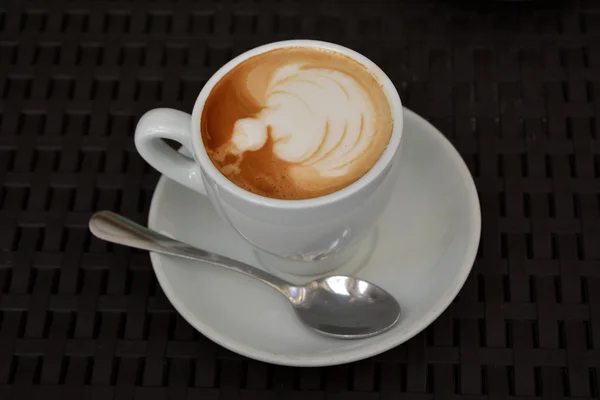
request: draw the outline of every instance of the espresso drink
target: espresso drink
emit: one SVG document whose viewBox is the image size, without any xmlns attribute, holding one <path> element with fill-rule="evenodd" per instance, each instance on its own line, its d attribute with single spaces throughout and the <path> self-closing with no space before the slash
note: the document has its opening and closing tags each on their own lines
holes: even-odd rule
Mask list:
<svg viewBox="0 0 600 400">
<path fill-rule="evenodd" d="M 380 83 L 365 66 L 340 53 L 307 47 L 291 47 L 270 51 L 246 60 L 225 75 L 214 87 L 208 97 L 201 118 L 201 133 L 206 150 L 214 165 L 234 184 L 259 195 L 281 199 L 306 199 L 326 195 L 346 187 L 364 175 L 380 157 L 389 142 L 393 126 L 392 115 L 389 104 Z"/>
</svg>

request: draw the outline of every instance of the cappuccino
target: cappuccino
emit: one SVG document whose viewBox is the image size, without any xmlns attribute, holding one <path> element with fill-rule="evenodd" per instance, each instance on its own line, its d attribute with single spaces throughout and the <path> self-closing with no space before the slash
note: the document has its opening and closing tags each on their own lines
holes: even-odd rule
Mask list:
<svg viewBox="0 0 600 400">
<path fill-rule="evenodd" d="M 367 68 L 352 58 L 336 52 L 308 47 L 290 47 L 270 51 L 246 60 L 231 70 L 214 86 L 205 103 L 200 122 L 202 139 L 208 155 L 218 170 L 233 183 L 255 194 L 278 199 L 306 199 L 327 195 L 350 185 L 370 170 L 383 153 L 390 139 L 393 127 L 392 112 L 381 84 Z"/>
</svg>

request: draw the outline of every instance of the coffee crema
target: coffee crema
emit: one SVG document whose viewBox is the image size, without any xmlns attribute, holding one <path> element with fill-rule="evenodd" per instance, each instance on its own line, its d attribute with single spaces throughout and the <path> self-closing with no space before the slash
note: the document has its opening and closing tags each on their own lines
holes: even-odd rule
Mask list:
<svg viewBox="0 0 600 400">
<path fill-rule="evenodd" d="M 368 172 L 380 157 L 389 142 L 393 127 L 393 119 L 389 104 L 380 83 L 362 64 L 340 53 L 308 47 L 289 47 L 270 51 L 245 60 L 230 71 L 214 86 L 206 101 L 201 118 L 201 131 L 203 143 L 212 162 L 231 182 L 255 194 L 278 199 L 306 199 L 330 194 L 351 184 Z"/>
</svg>

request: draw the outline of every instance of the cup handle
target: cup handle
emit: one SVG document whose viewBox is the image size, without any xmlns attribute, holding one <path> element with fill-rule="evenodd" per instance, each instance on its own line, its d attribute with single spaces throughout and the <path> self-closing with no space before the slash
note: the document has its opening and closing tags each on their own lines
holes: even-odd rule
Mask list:
<svg viewBox="0 0 600 400">
<path fill-rule="evenodd" d="M 140 118 L 135 131 L 135 145 L 142 158 L 158 171 L 177 182 L 206 196 L 206 192 L 201 175 L 201 171 L 192 157 L 193 151 L 191 125 L 191 115 L 174 109 L 164 108 L 157 108 L 147 112 Z M 173 140 L 181 144 L 187 151 L 187 155 L 179 153 L 165 143 L 164 139 Z"/>
</svg>

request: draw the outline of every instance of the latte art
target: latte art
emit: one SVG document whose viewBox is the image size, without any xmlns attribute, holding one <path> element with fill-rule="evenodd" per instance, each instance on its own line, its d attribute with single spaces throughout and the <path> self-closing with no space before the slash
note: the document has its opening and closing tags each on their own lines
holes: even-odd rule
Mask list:
<svg viewBox="0 0 600 400">
<path fill-rule="evenodd" d="M 236 120 L 232 140 L 239 153 L 256 150 L 265 145 L 269 133 L 274 142 L 273 151 L 279 159 L 293 164 L 290 173 L 294 173 L 305 168 L 315 169 L 322 177 L 342 176 L 348 172 L 352 163 L 357 160 L 369 145 L 376 130 L 375 111 L 366 91 L 348 75 L 338 71 L 321 68 L 308 68 L 299 63 L 282 67 L 274 73 L 264 94 L 264 108 L 255 117 Z"/>
<path fill-rule="evenodd" d="M 246 61 L 226 75 L 214 88 L 207 101 L 202 119 L 202 133 L 204 142 L 213 163 L 233 182 L 255 193 L 271 197 L 292 199 L 316 197 L 341 189 L 358 179 L 372 167 L 387 145 L 392 129 L 391 111 L 378 81 L 359 63 L 344 56 L 320 50 L 302 48 L 296 49 L 290 48 L 263 54 Z"/>
</svg>

